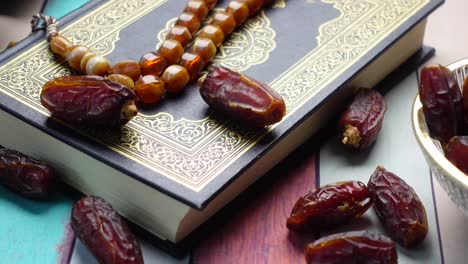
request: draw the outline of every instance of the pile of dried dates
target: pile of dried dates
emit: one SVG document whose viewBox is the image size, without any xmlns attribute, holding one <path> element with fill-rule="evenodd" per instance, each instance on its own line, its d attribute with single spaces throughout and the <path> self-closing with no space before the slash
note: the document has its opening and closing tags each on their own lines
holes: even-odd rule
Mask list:
<svg viewBox="0 0 468 264">
<path fill-rule="evenodd" d="M 423 112 L 430 136 L 434 139 L 439 140 L 443 148 L 446 157 L 459 169 L 466 174 L 468 174 L 468 124 L 467 120 L 468 116 L 468 77 L 464 82 L 461 90 L 457 81 L 449 69 L 441 65 L 430 65 L 425 67 L 421 70 L 420 77 L 419 90 L 420 100 L 423 106 Z"/>
<path fill-rule="evenodd" d="M 406 248 L 414 247 L 423 241 L 429 231 L 425 208 L 415 192 L 403 179 L 379 166 L 371 176 L 367 185 L 358 181 L 339 182 L 319 187 L 300 197 L 294 206 L 286 224 L 287 228 L 293 231 L 318 233 L 350 222 L 360 217 L 372 206 L 390 238 L 380 234 L 366 231 L 345 232 L 320 238 L 307 246 L 305 252 L 307 263 L 397 263 L 397 253 L 394 241 Z M 46 83 L 41 95 L 41 102 L 58 118 L 75 123 L 97 126 L 120 126 L 129 121 L 136 113 L 134 92 L 129 88 L 101 77 L 88 76 L 84 77 L 62 77 Z M 223 67 L 215 67 L 199 82 L 201 97 L 215 110 L 258 127 L 264 127 L 280 121 L 286 113 L 285 103 L 279 94 L 266 85 L 239 73 Z M 71 225 L 77 236 L 101 263 L 144 263 L 139 244 L 125 222 L 109 203 L 98 197 L 88 196 L 74 203 L 71 218 Z M 429 66 L 422 70 L 420 92 L 427 123 L 433 137 L 444 143 L 447 155 L 454 163 L 467 165 L 468 138 L 461 136 L 468 131 L 465 118 L 463 98 L 456 82 L 448 70 L 441 66 Z M 27 197 L 47 197 L 53 192 L 58 180 L 52 167 L 17 151 L 0 147 L 0 183 Z M 368 148 L 375 140 L 381 128 L 387 107 L 383 97 L 375 90 L 361 89 L 341 117 L 339 124 L 343 134 L 342 143 L 358 149 Z M 468 81 L 466 91 L 468 101 Z"/>
<path fill-rule="evenodd" d="M 287 228 L 292 231 L 303 233 L 312 233 L 319 237 L 321 231 L 330 231 L 339 226 L 344 225 L 360 217 L 372 206 L 387 234 L 390 238 L 378 233 L 361 230 L 330 235 L 319 239 L 309 244 L 305 250 L 305 257 L 308 264 L 331 263 L 373 263 L 390 264 L 397 263 L 398 256 L 394 241 L 405 248 L 411 248 L 421 243 L 425 238 L 428 232 L 428 223 L 425 208 L 414 189 L 394 173 L 387 171 L 383 166 L 378 166 L 368 181 L 367 185 L 359 181 L 348 181 L 329 184 L 312 190 L 297 200 L 286 222 Z M 368 148 L 374 143 L 381 128 L 387 107 L 383 98 L 376 90 L 368 89 L 360 89 L 339 119 L 339 126 L 342 132 L 342 144 L 361 150 Z"/>
<path fill-rule="evenodd" d="M 311 232 L 317 234 L 321 231 L 329 230 L 348 223 L 364 214 L 372 205 L 382 225 L 391 239 L 379 234 L 366 231 L 357 231 L 340 233 L 321 238 L 308 245 L 305 250 L 306 259 L 308 264 L 330 263 L 373 263 L 390 264 L 397 263 L 397 253 L 393 240 L 405 248 L 412 248 L 424 240 L 428 232 L 428 223 L 425 208 L 415 191 L 402 179 L 395 174 L 388 171 L 380 165 L 371 176 L 367 185 L 358 181 L 340 182 L 326 185 L 313 190 L 298 199 L 292 210 L 291 214 L 286 223 L 288 229 L 298 232 Z"/>
</svg>

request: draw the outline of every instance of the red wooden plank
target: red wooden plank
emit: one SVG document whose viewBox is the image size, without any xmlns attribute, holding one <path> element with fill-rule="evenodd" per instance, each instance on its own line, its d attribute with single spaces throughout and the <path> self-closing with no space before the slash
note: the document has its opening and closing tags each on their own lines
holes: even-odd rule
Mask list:
<svg viewBox="0 0 468 264">
<path fill-rule="evenodd" d="M 229 215 L 217 221 L 214 228 L 208 232 L 206 239 L 202 240 L 192 253 L 192 263 L 208 264 L 214 263 L 301 263 L 305 261 L 303 252 L 305 245 L 314 239 L 309 235 L 298 235 L 289 231 L 285 226 L 286 219 L 289 215 L 294 204 L 299 197 L 315 186 L 316 179 L 315 170 L 315 155 L 308 149 L 302 148 L 266 176 L 267 180 L 263 180 L 254 186 L 248 199 L 243 199 L 243 206 L 235 206 L 236 213 L 229 211 Z"/>
</svg>

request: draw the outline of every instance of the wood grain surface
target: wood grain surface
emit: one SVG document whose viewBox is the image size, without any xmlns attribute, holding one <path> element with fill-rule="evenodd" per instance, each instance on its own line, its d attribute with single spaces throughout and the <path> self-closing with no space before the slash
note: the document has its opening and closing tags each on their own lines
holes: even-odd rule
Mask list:
<svg viewBox="0 0 468 264">
<path fill-rule="evenodd" d="M 289 232 L 285 225 L 287 218 L 290 214 L 292 208 L 297 199 L 315 186 L 316 182 L 315 149 L 311 143 L 307 143 L 275 168 L 251 188 L 247 192 L 228 207 L 229 214 L 225 214 L 213 224 L 214 228 L 208 232 L 207 237 L 192 251 L 192 263 L 202 264 L 219 263 L 302 263 L 304 259 L 303 249 L 306 244 L 314 239 L 309 235 L 299 236 L 293 232 Z"/>
</svg>

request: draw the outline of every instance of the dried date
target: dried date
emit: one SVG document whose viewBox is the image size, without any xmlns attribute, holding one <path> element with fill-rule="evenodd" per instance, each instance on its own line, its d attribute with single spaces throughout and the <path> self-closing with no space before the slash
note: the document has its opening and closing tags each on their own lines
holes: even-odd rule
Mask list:
<svg viewBox="0 0 468 264">
<path fill-rule="evenodd" d="M 317 232 L 323 229 L 328 229 L 348 222 L 359 217 L 368 210 L 372 203 L 370 194 L 364 183 L 357 181 L 349 181 L 330 184 L 318 188 L 311 191 L 302 197 L 300 197 L 294 206 L 286 225 L 289 229 L 297 231 L 313 232 Z"/>
<path fill-rule="evenodd" d="M 462 92 L 462 98 L 464 109 L 465 117 L 468 117 L 468 78 L 465 78 L 463 83 Z"/>
<path fill-rule="evenodd" d="M 307 246 L 305 252 L 307 264 L 365 264 L 377 263 L 382 264 L 396 264 L 398 257 L 395 245 L 390 239 L 377 233 L 371 233 L 364 231 L 352 231 L 328 236 L 315 241 Z"/>
<path fill-rule="evenodd" d="M 445 146 L 444 150 L 446 158 L 454 165 L 460 170 L 464 173 L 468 175 L 468 136 L 456 136 L 451 138 L 447 145 Z"/>
<path fill-rule="evenodd" d="M 441 65 L 430 65 L 423 68 L 420 73 L 419 93 L 421 102 L 423 106 L 423 111 L 430 135 L 433 138 L 439 140 L 443 143 L 447 143 L 451 137 L 458 135 L 462 135 L 466 133 L 466 126 L 464 112 L 464 106 L 462 98 L 462 94 L 459 86 L 449 69 Z"/>
<path fill-rule="evenodd" d="M 0 183 L 5 186 L 17 192 L 26 197 L 33 198 L 43 198 L 48 196 L 55 191 L 58 181 L 58 179 L 53 168 L 49 165 L 20 152 L 6 148 L 0 146 Z"/>
<path fill-rule="evenodd" d="M 405 181 L 393 173 L 388 171 L 384 167 L 379 166 L 372 175 L 368 183 L 368 187 L 373 199 L 375 212 L 391 238 L 401 245 L 408 248 L 412 247 L 422 242 L 428 233 L 428 223 L 425 208 L 418 196 L 412 187 L 408 185 Z"/>
<path fill-rule="evenodd" d="M 285 102 L 279 93 L 265 84 L 234 71 L 224 67 L 218 66 L 212 68 L 208 74 L 200 80 L 200 94 L 206 103 L 216 110 L 257 127 L 264 127 L 281 121 L 286 112 Z"/>
<path fill-rule="evenodd" d="M 144 263 L 140 247 L 138 242 L 135 237 L 119 214 L 113 209 L 111 205 L 101 198 L 90 196 L 83 198 L 74 204 L 71 217 L 71 226 L 77 236 L 92 253 L 101 264 L 139 264 Z"/>
<path fill-rule="evenodd" d="M 116 83 L 99 76 L 68 76 L 57 78 L 46 83 L 43 88 L 40 97 L 42 105 L 52 112 L 53 116 L 70 123 L 81 124 L 89 126 L 108 126 L 110 127 L 122 125 L 126 123 L 137 114 L 137 109 L 134 102 L 136 97 L 135 92 L 126 86 Z"/>
<path fill-rule="evenodd" d="M 352 102 L 341 116 L 339 124 L 343 134 L 342 143 L 359 149 L 363 149 L 369 147 L 375 140 L 381 128 L 387 108 L 386 104 L 382 96 L 377 91 L 370 89 L 360 89 Z"/>
</svg>

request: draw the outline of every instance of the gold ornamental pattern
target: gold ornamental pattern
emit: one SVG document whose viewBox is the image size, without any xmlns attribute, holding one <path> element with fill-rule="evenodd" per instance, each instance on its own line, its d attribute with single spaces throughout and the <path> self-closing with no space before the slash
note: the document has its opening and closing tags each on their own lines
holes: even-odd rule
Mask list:
<svg viewBox="0 0 468 264">
<path fill-rule="evenodd" d="M 322 25 L 319 30 L 317 38 L 319 45 L 291 68 L 276 79 L 270 85 L 281 93 L 286 102 L 288 112 L 286 118 L 323 89 L 331 82 L 357 62 L 369 51 L 403 23 L 428 4 L 430 0 L 320 0 L 331 5 L 342 13 L 339 17 Z"/>
<path fill-rule="evenodd" d="M 177 120 L 167 113 L 159 113 L 157 117 L 140 115 L 122 128 L 121 134 L 113 134 L 107 131 L 80 131 L 107 147 L 176 182 L 195 191 L 200 191 L 210 182 L 272 130 L 277 126 L 272 126 L 262 131 L 248 131 L 236 126 L 233 122 L 225 121 L 221 123 L 209 117 L 199 120 Z M 317 37 L 318 46 L 269 84 L 284 97 L 287 107 L 286 119 L 336 78 L 351 67 L 387 36 L 427 4 L 430 0 L 321 0 L 331 5 L 340 12 L 339 17 L 321 26 Z M 0 91 L 48 117 L 50 113 L 39 103 L 39 93 L 44 83 L 54 77 L 69 73 L 63 61 L 58 61 L 51 55 L 46 41 L 43 41 L 11 60 L 0 68 Z M 120 31 L 131 23 L 160 6 L 166 1 L 142 0 L 116 0 L 107 2 L 89 14 L 84 16 L 63 30 L 63 35 L 70 36 L 78 43 L 84 43 L 92 49 L 104 55 L 112 52 Z M 287 8 L 281 8 L 278 12 L 287 12 Z"/>
<path fill-rule="evenodd" d="M 272 8 L 285 8 L 286 6 L 286 0 L 276 0 L 274 4 L 273 2 Z"/>
</svg>

